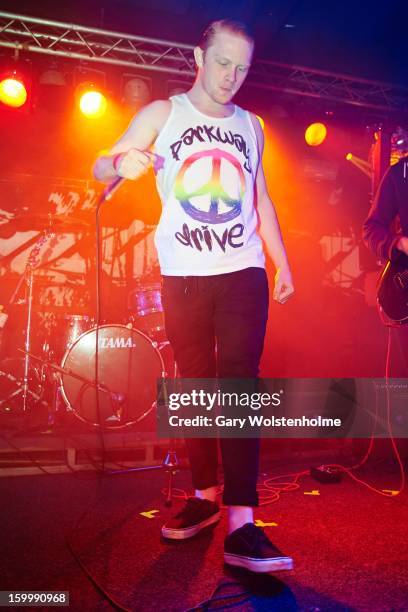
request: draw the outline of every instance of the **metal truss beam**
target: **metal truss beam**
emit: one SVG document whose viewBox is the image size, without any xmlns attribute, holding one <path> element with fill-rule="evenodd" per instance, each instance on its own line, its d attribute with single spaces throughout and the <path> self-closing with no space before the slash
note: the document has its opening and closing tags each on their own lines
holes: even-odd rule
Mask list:
<svg viewBox="0 0 408 612">
<path fill-rule="evenodd" d="M 0 47 L 102 64 L 108 64 L 166 73 L 176 75 L 181 78 L 193 77 L 195 73 L 193 46 L 181 43 L 109 31 L 101 29 L 25 16 L 10 13 L 0 12 Z M 408 89 L 391 84 L 355 78 L 345 75 L 258 59 L 251 69 L 246 85 L 253 87 L 281 92 L 290 95 L 314 98 L 386 112 L 405 112 L 408 105 Z"/>
</svg>

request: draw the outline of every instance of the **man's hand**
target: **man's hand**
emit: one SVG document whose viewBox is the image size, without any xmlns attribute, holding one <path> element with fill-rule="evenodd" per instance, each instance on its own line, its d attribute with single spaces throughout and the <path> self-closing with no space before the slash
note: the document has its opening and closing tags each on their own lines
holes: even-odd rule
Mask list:
<svg viewBox="0 0 408 612">
<path fill-rule="evenodd" d="M 407 255 L 408 255 L 408 237 L 404 236 L 402 236 L 399 240 L 396 245 L 396 248 L 401 251 Z"/>
<path fill-rule="evenodd" d="M 126 152 L 117 154 L 113 158 L 113 166 L 118 176 L 126 179 L 135 180 L 145 174 L 153 163 L 154 161 L 154 155 L 147 151 L 141 151 L 135 148 L 132 148 Z"/>
<path fill-rule="evenodd" d="M 275 283 L 273 295 L 273 299 L 282 304 L 288 300 L 290 296 L 294 293 L 294 287 L 292 278 L 291 273 L 289 268 L 279 268 L 275 275 Z"/>
</svg>

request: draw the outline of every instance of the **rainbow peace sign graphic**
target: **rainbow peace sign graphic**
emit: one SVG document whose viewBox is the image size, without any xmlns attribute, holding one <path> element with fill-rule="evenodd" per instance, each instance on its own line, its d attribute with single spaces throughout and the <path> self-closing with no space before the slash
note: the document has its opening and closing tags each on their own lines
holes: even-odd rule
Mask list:
<svg viewBox="0 0 408 612">
<path fill-rule="evenodd" d="M 245 194 L 245 179 L 243 171 L 239 162 L 234 156 L 227 152 L 219 149 L 210 150 L 196 153 L 189 157 L 183 164 L 176 179 L 174 193 L 186 213 L 195 220 L 204 223 L 217 224 L 226 222 L 236 218 L 241 212 L 243 199 Z M 200 179 L 203 175 L 208 173 L 208 169 L 212 170 L 210 180 L 200 185 Z M 210 168 L 205 164 L 207 157 Z M 230 194 L 225 190 L 230 186 Z M 190 188 L 192 184 L 199 186 Z"/>
</svg>

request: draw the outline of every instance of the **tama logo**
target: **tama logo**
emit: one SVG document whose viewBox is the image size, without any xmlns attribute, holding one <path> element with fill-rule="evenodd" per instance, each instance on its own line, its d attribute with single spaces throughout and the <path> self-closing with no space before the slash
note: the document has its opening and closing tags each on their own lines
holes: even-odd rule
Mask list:
<svg viewBox="0 0 408 612">
<path fill-rule="evenodd" d="M 132 338 L 118 338 L 109 337 L 105 338 L 100 338 L 97 345 L 101 348 L 135 348 L 137 344 L 133 342 Z"/>
</svg>

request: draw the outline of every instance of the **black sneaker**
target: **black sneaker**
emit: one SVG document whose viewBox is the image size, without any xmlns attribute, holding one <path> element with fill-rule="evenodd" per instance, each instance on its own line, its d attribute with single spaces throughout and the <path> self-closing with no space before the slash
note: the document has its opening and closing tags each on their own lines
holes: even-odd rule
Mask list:
<svg viewBox="0 0 408 612">
<path fill-rule="evenodd" d="M 226 536 L 224 547 L 224 560 L 226 564 L 245 568 L 254 572 L 269 572 L 293 569 L 293 559 L 285 555 L 276 547 L 272 544 L 262 529 L 256 526 L 252 523 L 248 523 Z"/>
<path fill-rule="evenodd" d="M 184 507 L 181 511 L 167 522 L 162 528 L 162 533 L 163 537 L 171 539 L 186 539 L 192 537 L 204 528 L 218 521 L 221 514 L 217 503 L 208 500 L 195 497 L 188 498 Z"/>
</svg>

